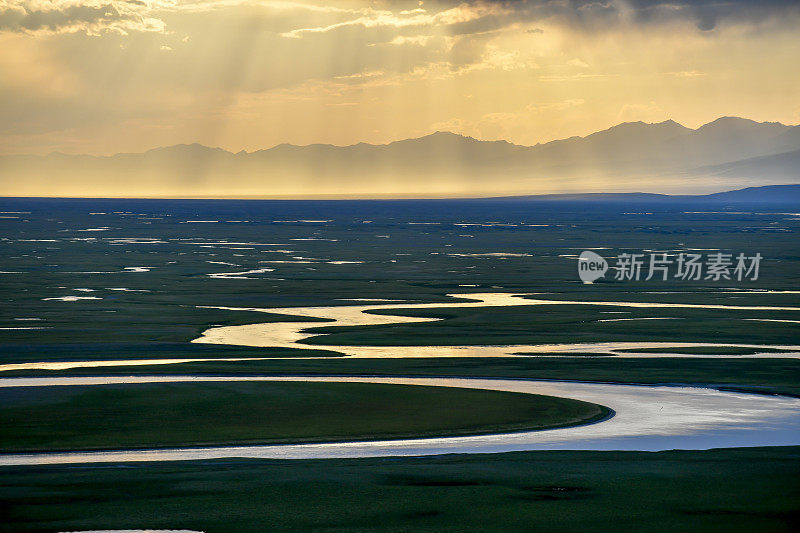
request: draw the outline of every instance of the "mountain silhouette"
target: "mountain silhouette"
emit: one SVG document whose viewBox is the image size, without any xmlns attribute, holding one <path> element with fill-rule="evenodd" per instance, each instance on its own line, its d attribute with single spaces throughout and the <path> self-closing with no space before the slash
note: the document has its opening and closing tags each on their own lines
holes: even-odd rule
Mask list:
<svg viewBox="0 0 800 533">
<path fill-rule="evenodd" d="M 8 196 L 121 196 L 222 197 L 375 196 L 495 196 L 551 192 L 566 193 L 578 191 L 622 192 L 636 190 L 676 193 L 700 193 L 739 187 L 800 182 L 800 127 L 726 116 L 692 130 L 671 120 L 657 123 L 626 122 L 592 134 L 525 147 L 504 141 L 484 141 L 448 132 L 436 132 L 426 136 L 379 145 L 361 143 L 349 146 L 318 144 L 303 146 L 283 144 L 264 150 L 234 153 L 194 143 L 155 148 L 142 153 L 125 153 L 108 156 L 52 154 L 45 156 L 13 155 L 0 157 L 0 194 Z"/>
</svg>

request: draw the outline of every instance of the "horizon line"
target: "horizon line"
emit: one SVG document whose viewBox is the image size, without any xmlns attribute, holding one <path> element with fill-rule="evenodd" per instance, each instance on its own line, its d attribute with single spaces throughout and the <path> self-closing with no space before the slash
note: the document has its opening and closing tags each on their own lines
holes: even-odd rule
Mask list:
<svg viewBox="0 0 800 533">
<path fill-rule="evenodd" d="M 264 201 L 377 201 L 462 200 L 480 200 L 572 196 L 646 195 L 668 198 L 697 198 L 752 189 L 759 189 L 777 187 L 800 187 L 800 182 L 791 184 L 775 184 L 752 186 L 699 194 L 682 193 L 676 194 L 638 191 L 592 192 L 571 192 L 480 196 L 432 196 L 424 195 L 416 196 L 412 195 L 394 196 L 390 195 L 374 196 L 329 195 L 305 196 L 203 196 L 37 196 L 8 196 L 0 195 L 0 200 L 42 199 L 51 200 L 63 199 L 68 200 L 177 200 Z"/>
</svg>

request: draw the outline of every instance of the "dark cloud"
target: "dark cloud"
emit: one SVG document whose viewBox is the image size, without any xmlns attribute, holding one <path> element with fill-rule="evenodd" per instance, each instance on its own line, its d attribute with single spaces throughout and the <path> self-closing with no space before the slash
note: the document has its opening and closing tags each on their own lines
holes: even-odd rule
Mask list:
<svg viewBox="0 0 800 533">
<path fill-rule="evenodd" d="M 654 24 L 677 21 L 690 22 L 702 31 L 713 30 L 720 22 L 757 23 L 772 17 L 778 17 L 788 14 L 800 15 L 800 1 L 795 0 L 586 0 L 473 0 L 466 3 L 472 6 L 498 6 L 506 13 L 503 19 L 508 23 L 551 19 L 592 30 L 599 30 L 629 20 L 642 24 Z M 461 0 L 445 1 L 425 2 L 425 7 L 432 11 L 448 9 L 463 4 Z M 486 24 L 498 25 L 497 17 L 486 16 Z M 478 29 L 481 25 L 483 18 L 470 22 L 471 27 Z"/>
<path fill-rule="evenodd" d="M 728 21 L 733 22 L 755 23 L 760 22 L 768 18 L 792 12 L 796 15 L 800 10 L 800 3 L 796 0 L 761 0 L 757 1 L 749 0 L 679 0 L 667 1 L 659 0 L 630 0 L 629 4 L 633 9 L 638 21 L 648 23 L 680 19 L 688 19 L 694 22 L 697 28 L 703 31 L 713 30 L 719 23 Z"/>
</svg>

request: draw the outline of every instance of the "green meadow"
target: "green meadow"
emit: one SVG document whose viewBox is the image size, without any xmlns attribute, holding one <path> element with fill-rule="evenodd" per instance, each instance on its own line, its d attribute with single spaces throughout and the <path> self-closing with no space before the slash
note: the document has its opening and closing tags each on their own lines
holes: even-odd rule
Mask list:
<svg viewBox="0 0 800 533">
<path fill-rule="evenodd" d="M 134 528 L 187 529 L 212 533 L 280 531 L 393 532 L 418 531 L 522 531 L 609 532 L 674 531 L 699 532 L 796 532 L 800 494 L 800 449 L 792 447 L 700 451 L 634 452 L 543 452 L 380 459 L 277 461 L 235 459 L 170 463 L 45 466 L 3 469 L 0 490 L 3 518 L 0 531 L 27 533 Z"/>
<path fill-rule="evenodd" d="M 795 211 L 716 207 L 708 211 L 655 206 L 633 215 L 629 206 L 499 204 L 460 202 L 237 202 L 92 200 L 7 200 L 7 211 L 30 211 L 30 215 L 7 221 L 0 291 L 0 364 L 92 360 L 203 358 L 208 361 L 158 365 L 6 371 L 0 377 L 138 375 L 341 375 L 482 377 L 705 386 L 766 394 L 800 395 L 800 360 L 782 357 L 781 345 L 799 345 L 797 311 L 587 305 L 591 301 L 799 307 L 800 259 Z M 300 531 L 796 531 L 800 521 L 798 447 L 657 452 L 566 451 L 429 457 L 299 461 L 231 460 L 154 463 L 120 463 L 0 468 L 0 532 L 40 532 L 152 528 L 213 532 Z M 154 384 L 0 389 L 0 448 L 4 451 L 333 441 L 542 429 L 596 420 L 606 414 L 602 407 L 563 399 L 486 391 L 388 385 L 329 383 L 174 383 Z M 607 259 L 621 252 L 699 250 L 760 253 L 765 257 L 759 281 L 603 281 L 584 286 L 577 280 L 576 255 L 596 246 Z M 190 343 L 209 327 L 312 319 L 208 306 L 247 308 L 348 305 L 354 299 L 398 299 L 397 308 L 379 313 L 442 319 L 435 322 L 345 327 L 317 322 L 305 348 L 249 347 Z M 717 347 L 621 349 L 598 358 L 588 350 L 540 357 L 523 352 L 499 358 L 356 359 L 329 349 L 334 344 L 401 346 L 496 345 L 651 341 L 723 344 Z M 448 294 L 475 292 L 531 293 L 529 298 L 581 302 L 500 308 L 403 309 L 405 303 L 452 303 Z M 636 351 L 650 356 L 676 352 L 700 357 L 630 358 Z M 221 220 L 212 224 L 185 224 L 192 219 Z M 224 279 L 219 273 L 259 271 Z M 765 348 L 740 348 L 728 344 L 754 344 Z M 52 300 L 72 296 L 94 299 Z"/>
<path fill-rule="evenodd" d="M 203 383 L 152 383 L 125 385 L 77 386 L 46 388 L 0 388 L 0 453 L 38 451 L 135 448 L 179 446 L 276 444 L 291 442 L 322 442 L 464 435 L 546 429 L 591 423 L 612 414 L 608 408 L 571 399 L 506 392 L 456 388 L 362 383 L 207 382 Z"/>
</svg>

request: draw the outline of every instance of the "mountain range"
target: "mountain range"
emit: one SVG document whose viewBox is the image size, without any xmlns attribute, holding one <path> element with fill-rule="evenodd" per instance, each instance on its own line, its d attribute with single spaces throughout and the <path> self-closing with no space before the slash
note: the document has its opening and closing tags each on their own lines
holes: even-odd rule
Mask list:
<svg viewBox="0 0 800 533">
<path fill-rule="evenodd" d="M 800 127 L 726 116 L 692 130 L 671 120 L 658 123 L 626 122 L 584 137 L 575 137 L 526 147 L 503 141 L 485 141 L 446 132 L 379 145 L 361 143 L 349 146 L 319 144 L 300 146 L 284 144 L 263 150 L 235 153 L 198 144 L 167 146 L 143 152 L 101 156 L 54 154 L 44 156 L 10 155 L 0 157 L 0 196 L 177 197 L 384 197 L 459 197 L 519 195 L 545 193 L 648 191 L 662 193 L 701 193 L 742 187 L 800 182 Z"/>
<path fill-rule="evenodd" d="M 573 193 L 515 196 L 474 199 L 478 201 L 509 201 L 518 202 L 522 201 L 539 202 L 573 202 L 643 204 L 676 204 L 680 205 L 695 204 L 705 205 L 710 204 L 778 204 L 790 206 L 800 205 L 800 184 L 787 184 L 750 187 L 735 190 L 699 195 L 672 195 L 652 193 Z"/>
</svg>

